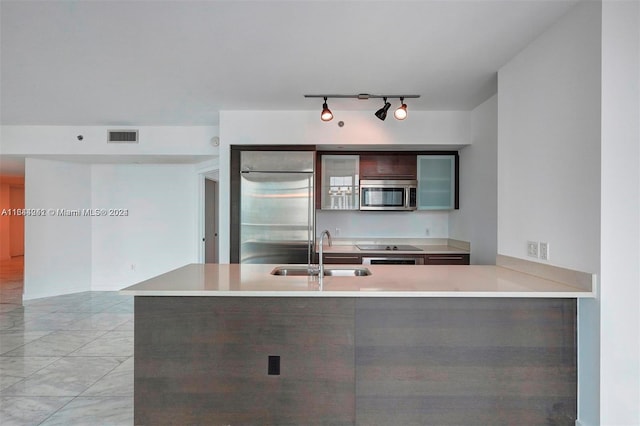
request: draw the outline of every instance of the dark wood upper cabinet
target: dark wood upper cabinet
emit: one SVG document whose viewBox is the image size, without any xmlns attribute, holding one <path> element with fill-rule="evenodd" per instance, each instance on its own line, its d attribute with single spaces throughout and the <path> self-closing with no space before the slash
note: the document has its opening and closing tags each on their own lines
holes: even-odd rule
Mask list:
<svg viewBox="0 0 640 426">
<path fill-rule="evenodd" d="M 360 179 L 410 179 L 415 180 L 417 176 L 417 163 L 415 154 L 395 153 L 386 152 L 378 154 L 360 154 Z"/>
<path fill-rule="evenodd" d="M 459 209 L 459 155 L 457 151 L 409 151 L 403 152 L 391 151 L 369 151 L 365 152 L 349 151 L 323 151 L 316 154 L 316 209 L 322 209 L 322 194 L 320 189 L 322 185 L 324 172 L 323 168 L 322 157 L 328 155 L 336 156 L 343 155 L 359 155 L 359 180 L 366 179 L 401 179 L 420 180 L 417 187 L 428 185 L 424 181 L 424 175 L 418 179 L 418 156 L 453 156 L 454 162 L 454 175 L 453 179 L 454 205 L 443 209 Z"/>
</svg>

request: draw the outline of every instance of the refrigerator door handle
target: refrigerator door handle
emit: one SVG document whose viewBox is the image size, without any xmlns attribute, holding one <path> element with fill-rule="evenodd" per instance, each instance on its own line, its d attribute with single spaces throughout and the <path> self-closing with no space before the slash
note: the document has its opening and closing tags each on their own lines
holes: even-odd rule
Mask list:
<svg viewBox="0 0 640 426">
<path fill-rule="evenodd" d="M 313 198 L 313 175 L 308 176 L 308 219 L 307 223 L 308 227 L 307 229 L 308 247 L 308 266 L 309 270 L 311 269 L 312 257 L 312 252 L 313 214 L 314 201 Z"/>
</svg>

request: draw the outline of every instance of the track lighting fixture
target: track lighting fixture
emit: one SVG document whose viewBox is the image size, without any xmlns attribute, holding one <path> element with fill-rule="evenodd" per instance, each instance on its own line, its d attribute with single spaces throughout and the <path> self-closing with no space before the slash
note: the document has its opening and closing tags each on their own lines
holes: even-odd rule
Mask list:
<svg viewBox="0 0 640 426">
<path fill-rule="evenodd" d="M 327 101 L 327 97 L 324 97 L 324 102 L 322 108 L 323 108 L 321 114 L 321 120 L 326 122 L 331 120 L 333 119 L 333 115 L 329 108 L 328 109 Z"/>
<path fill-rule="evenodd" d="M 322 106 L 321 120 L 326 122 L 333 120 L 333 114 L 329 108 L 327 102 L 328 98 L 350 98 L 362 100 L 366 100 L 374 98 L 382 98 L 384 101 L 384 106 L 375 112 L 375 116 L 381 120 L 385 120 L 389 109 L 392 105 L 386 100 L 389 98 L 398 98 L 401 104 L 394 112 L 394 117 L 399 120 L 404 120 L 407 116 L 407 106 L 404 102 L 404 98 L 419 98 L 421 95 L 382 95 L 360 94 L 351 95 L 345 94 L 317 95 L 306 94 L 305 98 L 323 98 L 324 102 Z"/>
<path fill-rule="evenodd" d="M 384 97 L 384 106 L 375 112 L 375 116 L 381 120 L 383 121 L 386 119 L 387 113 L 391 105 L 388 101 L 387 103 L 387 99 L 388 98 Z"/>
<path fill-rule="evenodd" d="M 404 120 L 407 116 L 407 106 L 404 102 L 404 98 L 402 96 L 400 99 L 401 106 L 397 108 L 394 112 L 394 117 L 399 120 Z"/>
</svg>

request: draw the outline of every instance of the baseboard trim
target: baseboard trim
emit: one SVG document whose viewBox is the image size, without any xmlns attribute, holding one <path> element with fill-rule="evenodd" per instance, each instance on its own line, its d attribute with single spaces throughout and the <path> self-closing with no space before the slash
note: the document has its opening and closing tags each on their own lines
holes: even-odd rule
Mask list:
<svg viewBox="0 0 640 426">
<path fill-rule="evenodd" d="M 62 291 L 50 292 L 31 292 L 25 291 L 23 294 L 23 301 L 27 301 L 45 298 L 60 296 L 85 292 L 91 291 L 91 289 L 66 289 Z"/>
</svg>

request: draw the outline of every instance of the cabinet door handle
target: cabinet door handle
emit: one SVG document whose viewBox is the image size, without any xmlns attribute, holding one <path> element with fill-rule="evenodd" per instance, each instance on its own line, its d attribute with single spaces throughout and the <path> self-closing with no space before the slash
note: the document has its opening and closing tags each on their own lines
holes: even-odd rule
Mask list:
<svg viewBox="0 0 640 426">
<path fill-rule="evenodd" d="M 428 259 L 431 260 L 461 260 L 464 258 L 461 256 L 428 256 Z"/>
<path fill-rule="evenodd" d="M 358 257 L 356 256 L 332 256 L 324 255 L 324 258 L 327 259 L 358 259 Z"/>
<path fill-rule="evenodd" d="M 362 175 L 361 179 L 408 179 L 415 180 L 417 175 L 413 174 L 397 174 L 387 175 L 377 174 L 373 174 L 371 175 Z"/>
</svg>

